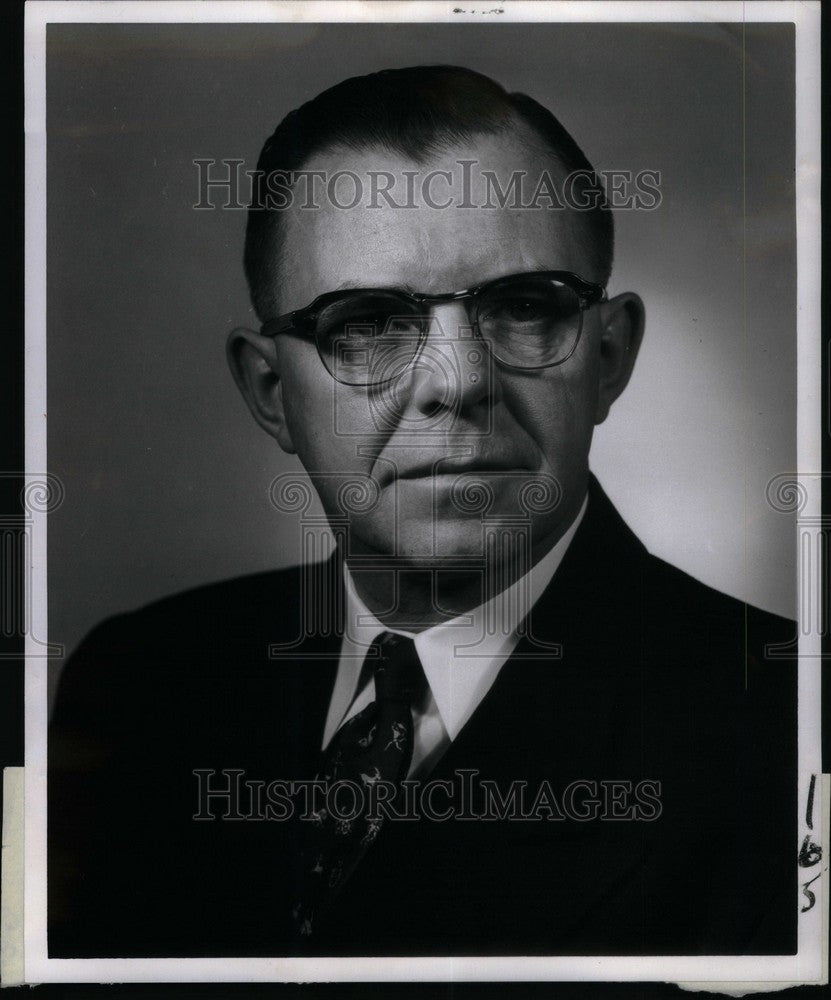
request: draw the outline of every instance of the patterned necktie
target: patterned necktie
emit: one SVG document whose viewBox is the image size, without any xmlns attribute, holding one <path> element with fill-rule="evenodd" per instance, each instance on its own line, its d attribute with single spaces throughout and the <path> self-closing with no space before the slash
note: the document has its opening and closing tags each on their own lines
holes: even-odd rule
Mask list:
<svg viewBox="0 0 831 1000">
<path fill-rule="evenodd" d="M 325 752 L 317 777 L 330 790 L 339 783 L 351 786 L 348 793 L 338 797 L 337 818 L 323 808 L 306 822 L 299 901 L 292 912 L 296 934 L 308 939 L 316 930 L 319 921 L 379 834 L 384 818 L 380 810 L 372 816 L 372 786 L 383 782 L 397 787 L 407 776 L 413 752 L 413 722 L 411 708 L 425 690 L 426 680 L 412 639 L 384 632 L 369 650 L 365 663 L 374 663 L 375 701 L 340 727 Z"/>
</svg>

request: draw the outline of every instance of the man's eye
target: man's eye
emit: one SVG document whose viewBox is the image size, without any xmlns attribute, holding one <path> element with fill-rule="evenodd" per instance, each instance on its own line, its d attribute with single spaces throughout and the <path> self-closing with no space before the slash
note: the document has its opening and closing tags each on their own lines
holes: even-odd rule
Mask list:
<svg viewBox="0 0 831 1000">
<path fill-rule="evenodd" d="M 386 333 L 394 335 L 419 335 L 421 328 L 421 324 L 420 320 L 414 317 L 394 317 L 387 320 Z"/>
<path fill-rule="evenodd" d="M 362 310 L 329 314 L 318 320 L 318 334 L 330 340 L 339 340 L 344 338 L 370 340 L 387 337 L 418 336 L 422 327 L 418 317 L 403 315 L 399 311 L 392 313 L 388 311 Z"/>
<path fill-rule="evenodd" d="M 346 315 L 328 317 L 326 322 L 319 324 L 318 332 L 329 339 L 336 340 L 344 338 L 355 338 L 374 339 L 384 334 L 389 317 L 375 313 L 350 313 Z"/>
<path fill-rule="evenodd" d="M 490 317 L 491 319 L 517 323 L 530 323 L 550 318 L 550 303 L 530 298 L 516 298 L 503 301 L 495 309 L 491 310 Z"/>
<path fill-rule="evenodd" d="M 355 314 L 349 316 L 343 321 L 342 332 L 347 335 L 352 334 L 375 337 L 384 334 L 389 317 L 378 314 Z"/>
<path fill-rule="evenodd" d="M 387 336 L 418 335 L 421 326 L 417 319 L 410 317 L 392 316 L 384 314 L 351 316 L 339 325 L 340 329 L 336 333 L 346 336 L 360 336 L 370 338 L 377 338 Z"/>
</svg>

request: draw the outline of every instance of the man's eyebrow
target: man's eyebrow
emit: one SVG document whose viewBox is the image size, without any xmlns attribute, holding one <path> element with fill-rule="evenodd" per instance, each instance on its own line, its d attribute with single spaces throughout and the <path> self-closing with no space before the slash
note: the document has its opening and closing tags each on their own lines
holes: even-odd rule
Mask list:
<svg viewBox="0 0 831 1000">
<path fill-rule="evenodd" d="M 393 284 L 389 283 L 373 284 L 355 280 L 347 280 L 338 284 L 332 291 L 343 291 L 362 288 L 382 289 L 391 291 L 396 290 L 402 290 L 412 294 L 417 294 L 416 290 L 413 286 L 406 282 Z"/>
</svg>

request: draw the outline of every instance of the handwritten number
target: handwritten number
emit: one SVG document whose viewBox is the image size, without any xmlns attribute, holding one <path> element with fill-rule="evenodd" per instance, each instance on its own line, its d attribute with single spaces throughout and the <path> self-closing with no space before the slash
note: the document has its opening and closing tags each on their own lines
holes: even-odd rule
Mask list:
<svg viewBox="0 0 831 1000">
<path fill-rule="evenodd" d="M 815 881 L 820 878 L 822 873 L 821 873 L 802 885 L 802 893 L 809 901 L 807 906 L 802 907 L 801 912 L 804 913 L 812 909 L 816 901 L 815 895 L 808 887 Z"/>
<path fill-rule="evenodd" d="M 806 811 L 806 824 L 809 830 L 813 830 L 812 818 L 814 799 L 816 774 L 812 774 L 810 781 Z"/>
<path fill-rule="evenodd" d="M 811 840 L 810 835 L 806 835 L 800 849 L 798 859 L 798 865 L 801 867 L 812 867 L 822 860 L 822 847 Z"/>
</svg>

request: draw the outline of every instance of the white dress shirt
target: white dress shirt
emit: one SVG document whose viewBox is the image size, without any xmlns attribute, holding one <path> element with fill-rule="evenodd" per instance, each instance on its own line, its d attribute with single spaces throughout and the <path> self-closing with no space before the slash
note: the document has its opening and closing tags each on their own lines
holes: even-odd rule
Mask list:
<svg viewBox="0 0 831 1000">
<path fill-rule="evenodd" d="M 344 567 L 346 594 L 346 626 L 337 673 L 324 730 L 322 749 L 326 747 L 342 724 L 362 710 L 374 700 L 374 681 L 371 675 L 358 691 L 366 651 L 382 632 L 388 631 L 412 638 L 430 689 L 420 711 L 414 709 L 414 750 L 408 777 L 418 777 L 430 772 L 479 705 L 519 641 L 518 629 L 553 577 L 585 513 L 587 502 L 586 497 L 576 518 L 552 549 L 507 590 L 469 612 L 416 634 L 385 626 L 369 611 L 357 592 L 351 573 Z"/>
</svg>

